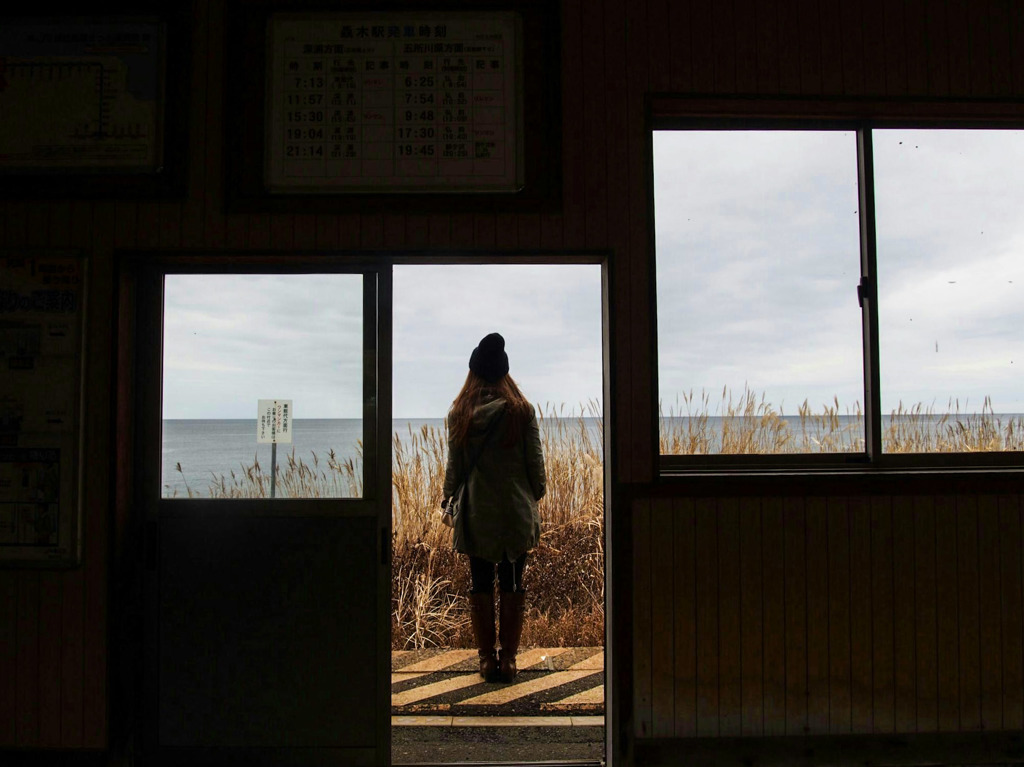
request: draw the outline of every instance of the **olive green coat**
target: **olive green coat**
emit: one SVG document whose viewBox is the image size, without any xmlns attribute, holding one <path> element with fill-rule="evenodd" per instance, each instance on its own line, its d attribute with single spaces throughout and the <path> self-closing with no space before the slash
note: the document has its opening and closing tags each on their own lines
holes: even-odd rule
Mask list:
<svg viewBox="0 0 1024 767">
<path fill-rule="evenodd" d="M 506 445 L 509 420 L 507 415 L 502 415 L 468 478 L 466 501 L 462 519 L 455 522 L 453 540 L 454 550 L 496 563 L 505 559 L 512 561 L 538 544 L 540 536 L 540 520 L 536 504 L 546 492 L 546 475 L 537 419 L 533 414 L 517 441 L 511 446 Z M 443 490 L 445 499 L 451 497 L 464 479 L 468 464 L 479 449 L 491 419 L 499 416 L 505 405 L 505 399 L 497 398 L 484 401 L 474 412 L 472 428 L 466 445 L 453 448 L 450 432 L 448 437 L 449 451 Z"/>
</svg>

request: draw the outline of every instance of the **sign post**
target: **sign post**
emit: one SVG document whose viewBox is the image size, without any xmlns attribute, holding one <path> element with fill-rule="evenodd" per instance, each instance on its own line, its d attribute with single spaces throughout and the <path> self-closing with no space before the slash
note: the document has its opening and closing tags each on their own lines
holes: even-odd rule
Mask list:
<svg viewBox="0 0 1024 767">
<path fill-rule="evenodd" d="M 257 443 L 271 443 L 271 484 L 270 497 L 274 499 L 276 492 L 276 459 L 277 446 L 278 442 L 287 443 L 292 443 L 292 423 L 293 413 L 292 400 L 274 399 L 259 399 L 258 403 L 257 424 Z"/>
</svg>

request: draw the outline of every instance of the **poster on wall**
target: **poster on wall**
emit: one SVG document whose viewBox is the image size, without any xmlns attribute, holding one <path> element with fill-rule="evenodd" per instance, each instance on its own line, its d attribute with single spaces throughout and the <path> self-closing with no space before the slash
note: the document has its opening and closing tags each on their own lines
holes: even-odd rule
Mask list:
<svg viewBox="0 0 1024 767">
<path fill-rule="evenodd" d="M 72 566 L 80 561 L 80 434 L 83 302 L 86 261 L 79 254 L 0 251 L 0 402 L 0 565 Z"/>
<path fill-rule="evenodd" d="M 523 187 L 521 76 L 521 20 L 515 11 L 496 12 L 272 14 L 268 29 L 266 184 L 272 193 L 477 192 L 516 192 Z"/>
<path fill-rule="evenodd" d="M 163 29 L 159 21 L 58 20 L 5 20 L 0 26 L 0 166 L 0 175 L 21 175 L 72 170 L 76 172 L 155 173 L 163 166 L 162 148 L 164 68 Z"/>
</svg>

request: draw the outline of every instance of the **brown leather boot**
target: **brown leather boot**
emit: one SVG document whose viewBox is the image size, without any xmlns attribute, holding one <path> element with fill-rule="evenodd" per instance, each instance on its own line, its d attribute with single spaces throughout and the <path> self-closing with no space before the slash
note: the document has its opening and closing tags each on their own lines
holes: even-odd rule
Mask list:
<svg viewBox="0 0 1024 767">
<path fill-rule="evenodd" d="M 517 674 L 516 659 L 522 632 L 525 604 L 525 591 L 520 590 L 515 592 L 500 592 L 500 603 L 499 641 L 501 646 L 498 663 L 498 675 L 501 681 L 512 682 Z"/>
<path fill-rule="evenodd" d="M 495 647 L 495 614 L 493 593 L 480 592 L 482 593 L 471 593 L 469 597 L 471 624 L 475 642 L 478 650 L 481 677 L 486 681 L 495 681 L 497 677 L 498 663 Z"/>
</svg>

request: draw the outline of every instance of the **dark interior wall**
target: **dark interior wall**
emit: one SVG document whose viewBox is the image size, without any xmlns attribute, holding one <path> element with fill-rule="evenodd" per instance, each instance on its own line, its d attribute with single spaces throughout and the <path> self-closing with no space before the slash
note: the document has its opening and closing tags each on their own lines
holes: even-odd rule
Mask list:
<svg viewBox="0 0 1024 767">
<path fill-rule="evenodd" d="M 991 496 L 979 488 L 956 495 L 821 496 L 801 485 L 754 498 L 688 498 L 684 486 L 644 495 L 654 472 L 649 243 L 644 99 L 648 93 L 905 98 L 1019 99 L 1024 93 L 1024 6 L 1004 0 L 562 0 L 563 192 L 561 210 L 542 214 L 420 214 L 415 211 L 359 215 L 224 215 L 224 0 L 195 0 L 189 77 L 189 189 L 184 199 L 164 202 L 11 199 L 0 203 L 0 246 L 7 248 L 82 248 L 90 257 L 85 429 L 84 566 L 68 571 L 0 570 L 0 747 L 103 748 L 109 741 L 108 650 L 109 540 L 117 540 L 112 508 L 113 257 L 116 250 L 346 250 L 605 251 L 612 259 L 616 464 L 610 468 L 619 482 L 636 488 L 629 512 L 634 536 L 634 732 L 641 739 L 664 735 L 930 729 L 951 726 L 968 729 L 997 721 L 988 712 L 998 698 L 1001 726 L 1020 726 L 1020 583 L 1010 577 L 1019 561 L 1019 493 Z M 949 679 L 931 676 L 932 662 L 947 658 L 956 637 L 956 694 Z M 1006 554 L 995 572 L 986 544 L 1006 523 L 1018 538 L 998 537 Z M 983 665 L 981 652 L 999 627 L 1000 665 Z M 991 582 L 1006 583 L 973 607 L 971 590 Z M 872 641 L 869 661 L 856 654 L 870 616 Z M 951 592 L 959 593 L 955 628 L 948 624 Z M 953 547 L 959 564 L 952 572 L 940 564 Z M 871 587 L 865 594 L 864 573 L 854 563 L 872 566 Z M 671 590 L 650 586 L 671 572 Z M 771 536 L 789 543 L 783 560 Z M 863 703 L 868 675 L 873 689 L 871 705 Z M 821 573 L 832 574 L 827 591 L 821 591 Z M 785 677 L 777 678 L 779 658 L 786 659 Z M 836 616 L 823 634 L 823 615 Z"/>
<path fill-rule="evenodd" d="M 631 507 L 633 543 L 633 728 L 640 749 L 670 738 L 986 732 L 1024 728 L 1024 617 L 1021 568 L 1021 481 L 979 477 L 955 487 L 944 481 L 863 480 L 844 486 L 812 478 L 769 483 L 759 491 L 744 490 L 744 481 L 709 483 L 691 493 L 685 480 L 659 486 L 636 485 Z M 1024 89 L 1024 7 L 1002 2 L 737 2 L 647 4 L 646 26 L 651 37 L 648 82 L 651 89 L 680 94 L 793 96 L 878 100 L 873 115 L 884 117 L 893 100 L 958 99 L 969 103 L 1019 99 Z M 635 326 L 648 318 L 636 303 L 622 322 Z M 664 103 L 686 115 L 686 105 L 668 98 Z M 622 473 L 640 478 L 643 467 L 635 464 Z M 644 272 L 631 248 L 629 264 Z M 1006 111 L 1024 117 L 1019 103 Z"/>
</svg>

